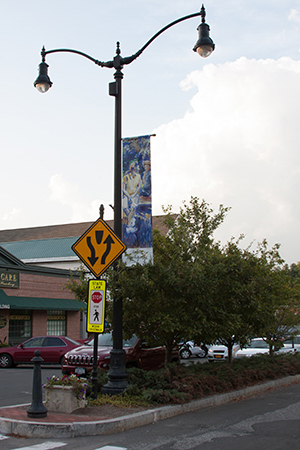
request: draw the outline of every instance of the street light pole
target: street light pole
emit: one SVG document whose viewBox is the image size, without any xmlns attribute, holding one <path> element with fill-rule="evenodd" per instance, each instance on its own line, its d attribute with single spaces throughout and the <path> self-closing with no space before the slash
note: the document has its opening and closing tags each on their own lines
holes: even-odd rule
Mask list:
<svg viewBox="0 0 300 450">
<path fill-rule="evenodd" d="M 144 50 L 161 34 L 171 27 L 183 21 L 199 16 L 202 18 L 201 23 L 198 27 L 199 37 L 193 49 L 196 52 L 202 57 L 206 58 L 211 54 L 215 47 L 213 42 L 209 35 L 209 26 L 205 22 L 206 11 L 203 4 L 200 11 L 180 18 L 168 24 L 151 37 L 140 50 L 131 56 L 123 58 L 121 55 L 120 44 L 121 43 L 117 42 L 116 54 L 112 61 L 103 62 L 98 60 L 83 52 L 71 49 L 55 49 L 46 51 L 44 47 L 41 52 L 42 60 L 39 66 L 39 75 L 33 85 L 42 93 L 46 93 L 53 84 L 48 75 L 48 65 L 45 60 L 46 55 L 53 53 L 64 52 L 74 53 L 87 58 L 100 67 L 115 68 L 114 78 L 115 82 L 109 83 L 109 95 L 115 96 L 115 125 L 114 148 L 114 231 L 119 238 L 122 239 L 122 163 L 121 158 L 122 152 L 121 148 L 122 134 L 122 83 L 123 75 L 122 70 L 124 66 L 129 64 L 139 57 Z M 114 298 L 113 305 L 113 348 L 111 352 L 111 359 L 109 373 L 109 380 L 106 386 L 103 387 L 103 392 L 112 395 L 124 392 L 127 385 L 127 376 L 125 368 L 125 353 L 122 343 L 123 339 L 122 324 L 122 298 Z"/>
</svg>

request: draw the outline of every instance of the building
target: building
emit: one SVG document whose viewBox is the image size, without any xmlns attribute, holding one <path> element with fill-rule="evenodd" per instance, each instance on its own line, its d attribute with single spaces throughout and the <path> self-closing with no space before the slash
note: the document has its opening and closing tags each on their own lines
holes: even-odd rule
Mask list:
<svg viewBox="0 0 300 450">
<path fill-rule="evenodd" d="M 85 306 L 77 301 L 69 290 L 64 288 L 69 276 L 69 271 L 61 269 L 31 266 L 21 261 L 2 247 L 0 247 L 0 340 L 14 345 L 34 336 L 45 335 L 67 335 L 75 340 L 80 338 L 82 334 L 81 325 L 81 311 Z"/>
<path fill-rule="evenodd" d="M 75 300 L 73 294 L 64 287 L 70 274 L 70 270 L 77 270 L 81 263 L 77 256 L 71 248 L 78 238 L 88 230 L 92 222 L 78 223 L 8 230 L 0 230 L 0 341 L 5 340 L 12 344 L 21 342 L 32 336 L 56 334 L 66 335 L 74 339 L 82 339 L 87 336 L 85 317 L 82 311 L 85 305 L 81 304 Z M 167 229 L 163 223 L 164 216 L 153 216 L 153 228 L 159 227 L 162 232 Z M 108 226 L 113 227 L 113 221 L 107 221 Z"/>
</svg>

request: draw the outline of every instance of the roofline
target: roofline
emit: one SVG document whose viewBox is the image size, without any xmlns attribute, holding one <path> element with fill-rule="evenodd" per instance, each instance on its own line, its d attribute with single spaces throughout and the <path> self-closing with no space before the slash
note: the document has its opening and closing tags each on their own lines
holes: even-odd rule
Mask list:
<svg viewBox="0 0 300 450">
<path fill-rule="evenodd" d="M 26 265 L 22 263 L 22 265 L 9 265 L 1 264 L 0 262 L 0 269 L 17 271 L 27 273 L 35 273 L 48 276 L 49 275 L 53 276 L 70 277 L 71 275 L 76 276 L 74 277 L 79 276 L 79 274 L 78 270 L 64 269 L 55 268 L 49 267 L 44 267 Z"/>
<path fill-rule="evenodd" d="M 54 262 L 58 262 L 71 261 L 78 262 L 81 260 L 76 256 L 71 256 L 67 257 L 58 257 L 38 258 L 34 258 L 22 259 L 23 262 L 27 264 L 37 263 Z"/>
<path fill-rule="evenodd" d="M 19 266 L 24 266 L 25 268 L 25 263 L 21 260 L 19 259 L 4 248 L 1 245 L 0 247 L 0 254 L 1 254 L 6 258 L 15 264 L 17 264 Z"/>
</svg>

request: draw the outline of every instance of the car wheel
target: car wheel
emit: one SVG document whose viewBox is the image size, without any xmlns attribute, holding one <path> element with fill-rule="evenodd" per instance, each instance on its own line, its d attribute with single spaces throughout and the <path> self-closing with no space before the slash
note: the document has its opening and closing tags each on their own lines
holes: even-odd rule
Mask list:
<svg viewBox="0 0 300 450">
<path fill-rule="evenodd" d="M 189 359 L 191 355 L 191 354 L 190 350 L 186 349 L 182 349 L 180 352 L 180 357 L 183 359 Z"/>
<path fill-rule="evenodd" d="M 0 367 L 3 368 L 8 368 L 12 367 L 13 363 L 12 357 L 8 354 L 1 354 L 0 357 Z"/>
<path fill-rule="evenodd" d="M 201 358 L 205 358 L 207 354 L 207 352 L 203 349 L 202 348 L 198 354 L 197 352 L 197 357 Z"/>
</svg>

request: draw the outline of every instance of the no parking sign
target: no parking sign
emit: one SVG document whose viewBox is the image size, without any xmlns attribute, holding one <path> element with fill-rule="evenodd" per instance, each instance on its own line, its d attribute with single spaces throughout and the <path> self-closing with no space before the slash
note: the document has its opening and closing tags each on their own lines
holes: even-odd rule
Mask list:
<svg viewBox="0 0 300 450">
<path fill-rule="evenodd" d="M 103 333 L 105 324 L 105 308 L 106 286 L 106 280 L 89 280 L 88 300 L 87 323 L 87 331 L 97 333 Z"/>
</svg>

